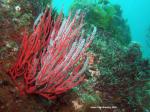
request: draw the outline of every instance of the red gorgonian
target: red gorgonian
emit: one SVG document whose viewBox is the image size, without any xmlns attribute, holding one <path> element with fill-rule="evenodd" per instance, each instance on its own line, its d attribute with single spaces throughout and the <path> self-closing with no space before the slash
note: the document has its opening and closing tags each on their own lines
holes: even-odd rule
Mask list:
<svg viewBox="0 0 150 112">
<path fill-rule="evenodd" d="M 25 93 L 38 94 L 48 99 L 54 99 L 58 95 L 67 91 L 76 86 L 83 81 L 84 77 L 83 73 L 88 65 L 88 60 L 85 54 L 86 49 L 88 48 L 92 41 L 96 32 L 95 26 L 92 33 L 86 39 L 84 38 L 85 34 L 83 28 L 83 16 L 77 11 L 73 19 L 71 19 L 71 13 L 66 20 L 66 18 L 62 19 L 62 12 L 57 18 L 55 22 L 51 14 L 52 10 L 47 9 L 41 16 L 34 26 L 34 32 L 29 36 L 25 32 L 16 62 L 13 66 L 9 71 L 10 76 L 22 94 Z"/>
</svg>

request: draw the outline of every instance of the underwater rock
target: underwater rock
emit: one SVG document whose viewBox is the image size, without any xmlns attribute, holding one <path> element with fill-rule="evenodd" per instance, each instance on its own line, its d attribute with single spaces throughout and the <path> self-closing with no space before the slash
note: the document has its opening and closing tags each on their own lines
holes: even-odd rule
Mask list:
<svg viewBox="0 0 150 112">
<path fill-rule="evenodd" d="M 73 106 L 76 112 L 77 111 L 82 110 L 83 106 L 84 105 L 78 102 L 80 101 L 76 100 L 74 101 L 72 101 Z"/>
<path fill-rule="evenodd" d="M 128 49 L 127 53 L 128 51 L 127 58 L 133 61 L 143 58 L 142 57 L 142 52 L 140 48 L 140 45 L 139 44 L 134 42 L 135 43 L 131 43 L 128 48 Z M 133 60 L 133 59 L 134 59 L 135 60 Z"/>
</svg>

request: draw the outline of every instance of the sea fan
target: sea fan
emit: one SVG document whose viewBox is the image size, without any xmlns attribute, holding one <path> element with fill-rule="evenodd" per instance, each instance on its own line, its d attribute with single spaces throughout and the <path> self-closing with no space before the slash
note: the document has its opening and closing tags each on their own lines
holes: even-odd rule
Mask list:
<svg viewBox="0 0 150 112">
<path fill-rule="evenodd" d="M 23 93 L 38 94 L 43 96 L 48 99 L 54 99 L 58 95 L 67 91 L 76 86 L 83 81 L 84 77 L 83 73 L 88 65 L 88 60 L 86 57 L 85 52 L 91 43 L 93 39 L 96 32 L 96 28 L 94 27 L 93 31 L 90 36 L 85 39 L 84 36 L 86 35 L 82 29 L 83 25 L 83 15 L 79 16 L 79 11 L 77 11 L 73 19 L 71 19 L 71 13 L 66 20 L 65 17 L 62 22 L 62 12 L 57 18 L 55 22 L 51 16 L 51 9 L 46 9 L 46 10 L 41 16 L 39 20 L 38 18 L 34 25 L 34 30 L 32 34 L 28 37 L 26 32 L 24 36 L 17 60 L 13 67 L 10 69 L 9 73 L 11 77 L 22 94 Z"/>
</svg>

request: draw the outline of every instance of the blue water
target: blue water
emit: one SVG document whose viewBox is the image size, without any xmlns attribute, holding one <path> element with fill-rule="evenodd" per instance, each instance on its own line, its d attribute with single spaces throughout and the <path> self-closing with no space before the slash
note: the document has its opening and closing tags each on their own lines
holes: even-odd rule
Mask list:
<svg viewBox="0 0 150 112">
<path fill-rule="evenodd" d="M 63 11 L 65 15 L 69 15 L 68 14 L 70 7 L 74 0 L 53 0 L 52 5 L 52 6 L 58 10 L 59 13 L 62 9 L 63 6 Z"/>
<path fill-rule="evenodd" d="M 148 27 L 149 25 L 150 27 L 150 0 L 111 0 L 111 2 L 115 4 L 119 4 L 121 7 L 123 11 L 123 17 L 128 20 L 128 23 L 130 27 L 131 31 L 132 41 L 134 41 L 140 44 L 142 52 L 143 52 L 143 57 L 150 58 L 150 49 L 147 44 L 146 39 L 146 35 Z M 65 15 L 67 15 L 70 7 L 74 0 L 53 0 L 53 6 L 57 8 L 59 12 L 62 8 L 63 5 L 64 7 L 64 9 L 63 10 Z"/>
<path fill-rule="evenodd" d="M 123 13 L 123 17 L 127 19 L 128 21 L 129 26 L 130 26 L 132 38 L 132 41 L 138 42 L 141 46 L 141 48 L 143 52 L 143 57 L 149 57 L 150 59 L 150 49 L 147 44 L 146 40 L 146 36 L 147 30 L 150 25 L 150 0 L 111 0 L 112 2 L 113 3 L 118 4 L 122 7 Z"/>
</svg>

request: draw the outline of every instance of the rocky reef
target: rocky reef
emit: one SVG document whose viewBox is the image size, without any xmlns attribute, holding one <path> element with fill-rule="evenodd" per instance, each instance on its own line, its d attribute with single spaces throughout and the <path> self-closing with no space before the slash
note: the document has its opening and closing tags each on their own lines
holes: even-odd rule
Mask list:
<svg viewBox="0 0 150 112">
<path fill-rule="evenodd" d="M 33 30 L 34 21 L 37 17 L 46 7 L 51 5 L 51 0 L 38 0 L 40 1 L 32 0 L 1 0 L 0 3 L 0 92 L 0 111 L 5 112 L 5 111 L 10 112 L 14 111 L 17 112 L 26 112 L 24 111 L 33 112 L 96 112 L 101 110 L 103 112 L 150 112 L 150 106 L 149 102 L 150 96 L 150 60 L 142 58 L 142 53 L 139 45 L 135 42 L 131 42 L 131 38 L 130 29 L 128 25 L 126 20 L 122 16 L 122 11 L 120 6 L 111 4 L 108 0 L 97 0 L 96 2 L 92 2 L 92 4 L 90 0 L 75 0 L 72 5 L 71 8 L 73 15 L 77 9 L 80 9 L 84 16 L 85 25 L 84 28 L 86 34 L 89 35 L 91 31 L 91 26 L 97 26 L 97 32 L 92 44 L 91 45 L 86 54 L 89 59 L 89 65 L 87 69 L 84 73 L 86 77 L 83 83 L 66 92 L 59 96 L 54 100 L 48 100 L 40 96 L 36 95 L 20 96 L 18 91 L 13 84 L 13 83 L 7 73 L 8 70 L 13 64 L 17 58 L 17 52 L 20 47 L 23 33 L 26 29 L 30 34 Z M 52 15 L 55 19 L 57 15 L 56 10 L 53 9 Z"/>
</svg>

